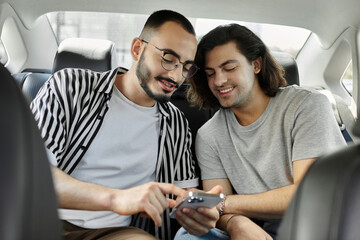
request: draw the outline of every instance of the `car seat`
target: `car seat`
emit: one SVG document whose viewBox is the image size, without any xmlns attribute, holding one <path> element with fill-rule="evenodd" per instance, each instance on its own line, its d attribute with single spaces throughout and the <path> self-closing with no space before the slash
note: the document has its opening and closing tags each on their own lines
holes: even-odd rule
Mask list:
<svg viewBox="0 0 360 240">
<path fill-rule="evenodd" d="M 360 145 L 352 145 L 319 158 L 310 168 L 304 177 L 297 190 L 282 220 L 277 239 L 280 240 L 335 240 L 339 239 L 344 240 L 348 240 L 359 239 L 360 231 L 359 225 L 360 213 L 359 201 L 360 199 Z M 360 137 L 360 123 L 358 120 L 355 126 L 355 134 Z"/>
<path fill-rule="evenodd" d="M 29 102 L 33 100 L 41 86 L 48 80 L 52 73 L 53 73 L 64 68 L 79 68 L 90 69 L 94 71 L 107 71 L 118 66 L 117 65 L 116 51 L 115 44 L 111 41 L 107 40 L 80 38 L 69 38 L 62 41 L 59 46 L 54 61 L 52 71 L 48 70 L 26 69 L 21 73 L 13 74 L 13 77 L 16 79 Z"/>
<path fill-rule="evenodd" d="M 113 68 L 117 67 L 116 49 L 115 45 L 112 41 L 99 39 L 73 38 L 69 38 L 62 41 L 59 46 L 54 60 L 52 72 L 53 73 L 64 68 L 78 68 L 89 69 L 95 71 L 101 72 L 110 70 Z"/>
<path fill-rule="evenodd" d="M 25 239 L 39 240 L 60 239 L 60 224 L 57 213 L 57 200 L 55 194 L 49 163 L 47 159 L 42 139 L 32 114 L 26 101 L 15 81 L 4 66 L 0 64 L 0 110 L 2 115 L 0 119 L 0 155 L 2 166 L 0 169 L 0 188 L 2 193 L 0 200 L 0 239 L 20 240 Z"/>
</svg>

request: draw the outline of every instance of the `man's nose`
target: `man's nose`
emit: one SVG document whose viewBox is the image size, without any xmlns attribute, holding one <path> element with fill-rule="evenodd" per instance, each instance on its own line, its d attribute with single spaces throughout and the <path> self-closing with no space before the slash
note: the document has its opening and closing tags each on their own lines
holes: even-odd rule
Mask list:
<svg viewBox="0 0 360 240">
<path fill-rule="evenodd" d="M 216 73 L 214 77 L 214 82 L 215 86 L 219 87 L 221 86 L 227 81 L 226 74 L 224 74 L 220 71 Z"/>
</svg>

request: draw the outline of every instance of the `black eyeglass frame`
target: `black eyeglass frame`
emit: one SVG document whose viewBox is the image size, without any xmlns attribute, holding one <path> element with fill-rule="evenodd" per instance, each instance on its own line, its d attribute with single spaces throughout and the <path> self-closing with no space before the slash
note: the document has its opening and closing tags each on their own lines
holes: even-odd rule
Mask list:
<svg viewBox="0 0 360 240">
<path fill-rule="evenodd" d="M 186 79 L 193 77 L 199 69 L 199 68 L 195 63 L 191 62 L 181 62 L 178 56 L 168 51 L 164 50 L 161 49 L 149 42 L 143 39 L 139 39 L 143 42 L 152 46 L 156 49 L 162 52 L 161 61 L 161 65 L 165 71 L 171 71 L 175 69 L 181 64 L 183 65 L 182 76 Z M 166 54 L 172 55 L 173 56 L 178 59 L 178 63 L 176 63 L 172 65 L 164 58 Z M 185 68 L 186 63 L 187 64 L 191 64 L 191 66 L 189 69 Z M 192 68 L 196 68 L 193 70 L 192 71 L 190 75 L 190 70 Z M 171 67 L 169 69 L 169 66 L 173 66 Z M 166 64 L 166 66 L 163 65 Z M 186 76 L 183 75 L 186 74 Z"/>
</svg>

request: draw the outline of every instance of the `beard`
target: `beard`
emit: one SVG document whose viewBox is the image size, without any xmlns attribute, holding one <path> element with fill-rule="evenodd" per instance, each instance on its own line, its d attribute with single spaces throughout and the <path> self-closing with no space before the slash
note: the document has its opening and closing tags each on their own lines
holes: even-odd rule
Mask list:
<svg viewBox="0 0 360 240">
<path fill-rule="evenodd" d="M 146 65 L 145 62 L 145 57 L 143 53 L 140 57 L 138 64 L 136 68 L 136 75 L 139 81 L 140 85 L 149 97 L 153 99 L 158 102 L 163 103 L 170 101 L 171 95 L 161 94 L 154 93 L 149 87 L 148 82 L 150 81 L 151 77 L 151 73 L 149 69 Z M 154 79 L 158 80 L 159 79 L 156 79 L 161 77 L 157 77 Z"/>
</svg>

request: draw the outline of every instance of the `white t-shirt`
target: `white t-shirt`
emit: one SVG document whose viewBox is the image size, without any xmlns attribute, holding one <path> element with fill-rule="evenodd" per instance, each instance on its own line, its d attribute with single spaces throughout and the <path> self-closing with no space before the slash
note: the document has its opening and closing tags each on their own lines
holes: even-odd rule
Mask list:
<svg viewBox="0 0 360 240">
<path fill-rule="evenodd" d="M 137 105 L 128 99 L 114 86 L 112 96 L 109 105 L 109 109 L 104 118 L 104 122 L 86 153 L 71 175 L 73 177 L 82 181 L 88 182 L 119 189 L 125 189 L 144 184 L 151 181 L 155 181 L 155 172 L 158 150 L 159 128 L 159 114 L 157 104 L 152 107 L 145 107 Z M 117 226 L 128 226 L 131 220 L 131 216 L 124 216 L 108 211 L 91 211 L 60 209 L 60 218 L 78 226 L 86 228 L 97 228 Z"/>
</svg>

